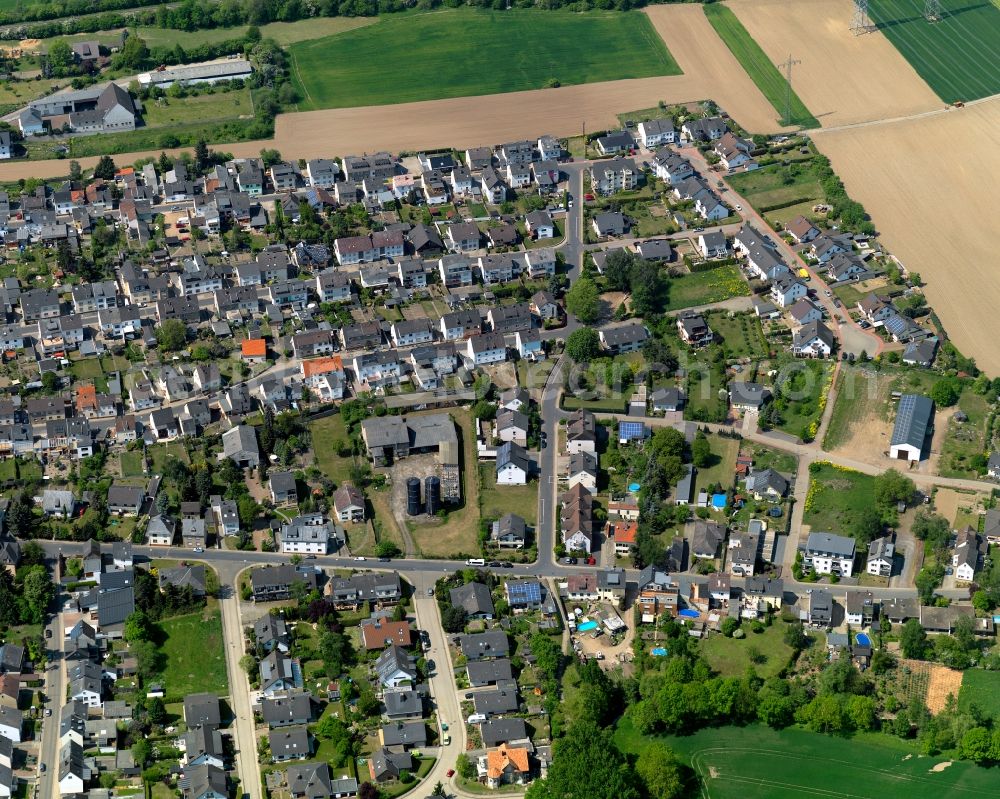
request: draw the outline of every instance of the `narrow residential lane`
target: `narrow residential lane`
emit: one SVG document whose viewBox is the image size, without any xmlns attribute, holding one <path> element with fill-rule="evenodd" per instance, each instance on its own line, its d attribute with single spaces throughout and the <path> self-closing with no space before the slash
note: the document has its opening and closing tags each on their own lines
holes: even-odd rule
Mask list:
<svg viewBox="0 0 1000 799">
<path fill-rule="evenodd" d="M 241 796 L 247 799 L 261 799 L 262 795 L 257 757 L 253 715 L 247 676 L 240 666 L 239 662 L 244 653 L 244 638 L 239 607 L 240 598 L 235 586 L 222 585 L 223 596 L 220 600 L 231 705 L 235 718 L 232 728 L 236 753 L 236 770 L 240 780 Z"/>
</svg>

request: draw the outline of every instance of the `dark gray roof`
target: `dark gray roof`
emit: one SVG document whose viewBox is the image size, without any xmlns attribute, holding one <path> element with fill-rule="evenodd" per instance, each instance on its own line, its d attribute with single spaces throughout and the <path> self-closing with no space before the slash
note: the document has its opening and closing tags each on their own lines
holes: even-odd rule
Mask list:
<svg viewBox="0 0 1000 799">
<path fill-rule="evenodd" d="M 470 660 L 498 657 L 506 657 L 509 653 L 509 645 L 506 633 L 499 631 L 489 631 L 481 633 L 462 636 L 460 640 L 462 653 Z"/>
<path fill-rule="evenodd" d="M 413 721 L 411 722 L 397 722 L 386 724 L 381 728 L 382 736 L 382 741 L 385 746 L 424 746 L 427 741 L 427 727 L 423 721 Z"/>
<path fill-rule="evenodd" d="M 905 394 L 900 397 L 898 405 L 896 418 L 892 435 L 889 446 L 902 445 L 909 445 L 921 451 L 932 428 L 934 412 L 934 402 L 929 398 L 921 395 L 911 394 Z"/>
<path fill-rule="evenodd" d="M 814 552 L 848 558 L 854 556 L 855 550 L 855 539 L 823 532 L 811 532 L 808 537 L 806 547 L 807 552 Z"/>
<path fill-rule="evenodd" d="M 466 664 L 467 672 L 471 684 L 475 686 L 487 685 L 502 680 L 512 679 L 513 675 L 510 661 L 507 657 L 494 660 L 485 661 L 471 661 Z"/>
<path fill-rule="evenodd" d="M 513 690 L 494 690 L 490 691 L 477 692 L 474 696 L 474 704 L 475 712 L 489 715 L 517 711 L 519 704 L 517 692 Z"/>
<path fill-rule="evenodd" d="M 477 582 L 473 582 L 451 589 L 450 594 L 451 604 L 463 607 L 470 616 L 480 614 L 492 616 L 494 612 L 494 607 L 490 590 L 486 585 Z"/>
<path fill-rule="evenodd" d="M 308 722 L 312 715 L 312 706 L 311 695 L 307 692 L 292 692 L 283 697 L 263 698 L 261 704 L 261 714 L 264 722 L 270 725 L 298 722 Z"/>
<path fill-rule="evenodd" d="M 269 739 L 272 756 L 276 759 L 284 759 L 294 756 L 308 756 L 311 750 L 308 731 L 305 726 L 294 726 L 270 731 Z"/>
<path fill-rule="evenodd" d="M 411 688 L 386 691 L 383 695 L 383 700 L 386 710 L 386 715 L 390 718 L 401 716 L 408 716 L 416 713 L 423 714 L 423 703 L 419 692 Z"/>
<path fill-rule="evenodd" d="M 217 726 L 221 724 L 221 715 L 219 699 L 215 694 L 202 693 L 188 695 L 184 701 L 184 716 L 185 724 L 190 728 L 200 725 L 212 725 Z"/>
<path fill-rule="evenodd" d="M 520 718 L 492 719 L 483 723 L 480 728 L 484 747 L 492 747 L 512 741 L 522 740 L 528 737 L 527 730 L 524 720 Z"/>
</svg>

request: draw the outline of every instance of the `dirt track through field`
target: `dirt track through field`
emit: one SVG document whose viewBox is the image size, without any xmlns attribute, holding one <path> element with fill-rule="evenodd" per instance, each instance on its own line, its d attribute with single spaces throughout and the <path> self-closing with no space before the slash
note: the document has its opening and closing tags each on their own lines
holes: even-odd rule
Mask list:
<svg viewBox="0 0 1000 799">
<path fill-rule="evenodd" d="M 902 116 L 942 107 L 943 103 L 880 31 L 856 37 L 849 29 L 853 6 L 851 0 L 729 0 L 728 5 L 775 64 L 783 63 L 790 55 L 802 62 L 793 67 L 793 85 L 796 93 L 824 127 Z"/>
<path fill-rule="evenodd" d="M 650 19 L 683 70 L 684 75 L 604 82 L 550 89 L 389 105 L 325 110 L 278 116 L 275 139 L 212 146 L 239 156 L 254 156 L 263 148 L 276 148 L 289 158 L 312 158 L 357 153 L 487 145 L 545 134 L 571 136 L 580 133 L 584 124 L 589 132 L 618 126 L 615 114 L 655 106 L 660 100 L 670 104 L 712 99 L 750 132 L 774 132 L 780 130 L 774 109 L 759 92 L 708 23 L 699 5 L 674 5 L 649 8 Z M 0 180 L 57 177 L 68 173 L 66 161 L 17 162 L 0 166 Z M 157 151 L 115 155 L 116 164 L 128 164 L 139 158 L 159 155 Z M 84 168 L 93 167 L 97 158 L 79 159 Z"/>
<path fill-rule="evenodd" d="M 836 131 L 816 131 L 814 138 L 817 148 L 831 159 L 834 170 L 842 177 L 850 196 L 864 204 L 879 230 L 886 248 L 897 255 L 906 268 L 922 275 L 928 300 L 956 346 L 991 376 L 1000 375 L 1000 314 L 1000 281 L 990 269 L 996 260 L 995 227 L 988 220 L 997 195 L 996 153 L 1000 148 L 1000 97 L 963 108 L 909 120 Z"/>
</svg>

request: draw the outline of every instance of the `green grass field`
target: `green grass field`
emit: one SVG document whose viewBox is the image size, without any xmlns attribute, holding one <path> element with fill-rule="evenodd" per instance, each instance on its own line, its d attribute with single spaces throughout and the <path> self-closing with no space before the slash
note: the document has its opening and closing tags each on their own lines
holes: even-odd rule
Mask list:
<svg viewBox="0 0 1000 799">
<path fill-rule="evenodd" d="M 756 725 L 747 727 L 726 727 L 702 730 L 690 736 L 661 738 L 695 769 L 703 784 L 698 795 L 704 799 L 800 799 L 811 796 L 832 799 L 884 799 L 904 796 L 908 799 L 941 799 L 945 797 L 991 797 L 997 794 L 995 771 L 956 761 L 937 773 L 931 770 L 941 759 L 918 756 L 912 744 L 878 734 L 866 734 L 844 739 L 794 728 L 777 731 Z M 638 733 L 625 719 L 616 732 L 616 743 L 627 752 L 640 752 L 651 739 Z"/>
<path fill-rule="evenodd" d="M 253 107 L 250 90 L 245 88 L 232 91 L 192 96 L 181 98 L 165 98 L 147 101 L 144 106 L 144 118 L 146 126 L 150 128 L 189 124 L 210 121 L 218 121 L 253 116 Z"/>
<path fill-rule="evenodd" d="M 707 491 L 718 482 L 724 490 L 734 485 L 736 460 L 740 447 L 740 440 L 732 438 L 710 435 L 708 439 L 713 456 L 713 463 L 706 467 L 697 469 L 695 480 L 695 494 L 702 490 Z"/>
<path fill-rule="evenodd" d="M 780 410 L 781 422 L 775 427 L 809 442 L 815 437 L 823 411 L 820 401 L 826 388 L 834 366 L 832 362 L 821 360 L 796 360 L 782 368 L 782 381 L 780 390 L 776 392 L 776 401 Z"/>
<path fill-rule="evenodd" d="M 713 27 L 762 93 L 775 109 L 781 122 L 806 128 L 819 127 L 819 123 L 793 91 L 790 96 L 790 120 L 784 120 L 786 97 L 788 86 L 786 79 L 771 61 L 730 9 L 718 3 L 703 5 L 706 16 Z"/>
<path fill-rule="evenodd" d="M 742 639 L 728 638 L 721 635 L 714 635 L 702 640 L 701 651 L 711 667 L 724 676 L 740 677 L 744 675 L 748 666 L 752 666 L 762 677 L 767 678 L 778 674 L 787 664 L 792 651 L 783 641 L 785 626 L 777 623 L 764 629 L 762 633 L 754 633 L 745 625 L 746 637 Z M 754 648 L 759 656 L 758 662 L 754 663 L 750 657 Z"/>
<path fill-rule="evenodd" d="M 750 289 L 737 266 L 729 265 L 703 272 L 692 273 L 668 279 L 669 298 L 665 311 L 676 311 L 686 308 L 714 303 L 735 297 L 750 295 Z"/>
<path fill-rule="evenodd" d="M 801 165 L 787 168 L 777 164 L 752 171 L 730 176 L 728 179 L 734 188 L 760 212 L 774 206 L 797 201 L 800 205 L 804 203 L 810 206 L 823 198 L 823 191 L 808 165 Z"/>
<path fill-rule="evenodd" d="M 827 463 L 818 463 L 810 470 L 810 485 L 805 504 L 803 521 L 814 531 L 830 532 L 841 535 L 850 535 L 856 527 L 856 520 L 862 510 L 875 505 L 875 477 L 855 471 L 839 468 Z"/>
<path fill-rule="evenodd" d="M 961 423 L 949 418 L 947 425 L 947 432 L 942 448 L 938 472 L 944 477 L 975 478 L 977 473 L 972 464 L 972 458 L 990 449 L 990 443 L 986 439 L 992 410 L 985 397 L 968 388 L 963 392 L 958 403 L 959 407 L 968 417 L 967 421 Z"/>
<path fill-rule="evenodd" d="M 375 23 L 372 17 L 314 17 L 293 22 L 272 22 L 260 27 L 262 38 L 274 40 L 284 46 L 298 42 L 330 36 Z M 154 27 L 139 27 L 136 32 L 150 48 L 172 48 L 178 44 L 188 48 L 242 38 L 247 30 L 246 25 L 226 28 L 213 28 L 191 31 Z M 71 42 L 95 40 L 107 46 L 119 45 L 121 40 L 121 30 L 110 30 L 91 33 L 84 33 L 55 38 L 65 38 Z M 49 38 L 41 40 L 43 48 L 53 39 Z M 7 0 L 0 0 L 1 5 Z"/>
<path fill-rule="evenodd" d="M 228 692 L 228 680 L 224 654 L 221 615 L 218 607 L 210 607 L 203 612 L 174 617 L 161 622 L 160 626 L 166 637 L 161 649 L 166 656 L 166 664 L 162 676 L 166 692 L 171 697 L 183 697 L 196 692 L 216 693 L 224 697 Z"/>
<path fill-rule="evenodd" d="M 762 358 L 767 356 L 768 349 L 759 318 L 751 313 L 731 316 L 726 312 L 717 312 L 707 315 L 708 323 L 725 351 L 728 358 L 738 358 L 749 357 Z"/>
<path fill-rule="evenodd" d="M 973 668 L 964 672 L 958 699 L 959 708 L 963 711 L 968 711 L 969 707 L 974 704 L 988 716 L 995 718 L 1000 717 L 1000 673 Z"/>
<path fill-rule="evenodd" d="M 514 509 L 523 517 L 529 526 L 534 526 L 537 518 L 538 496 L 538 483 L 534 480 L 523 486 L 497 486 L 495 465 L 491 462 L 479 465 L 480 491 L 479 501 L 481 510 L 480 515 L 482 519 L 495 519 Z"/>
<path fill-rule="evenodd" d="M 638 12 L 575 12 L 516 10 L 497 12 L 464 8 L 430 13 L 398 14 L 384 17 L 375 25 L 290 47 L 293 77 L 302 98 L 302 110 L 375 105 L 543 88 L 552 79 L 565 85 L 630 78 L 680 74 L 680 70 L 646 16 Z"/>
<path fill-rule="evenodd" d="M 873 21 L 938 96 L 946 102 L 967 101 L 984 97 L 1000 92 L 1000 57 L 997 44 L 1000 40 L 1000 8 L 988 0 L 969 3 L 964 0 L 941 0 L 943 18 L 932 24 L 922 17 L 922 6 L 902 0 L 876 0 L 868 6 Z"/>
</svg>

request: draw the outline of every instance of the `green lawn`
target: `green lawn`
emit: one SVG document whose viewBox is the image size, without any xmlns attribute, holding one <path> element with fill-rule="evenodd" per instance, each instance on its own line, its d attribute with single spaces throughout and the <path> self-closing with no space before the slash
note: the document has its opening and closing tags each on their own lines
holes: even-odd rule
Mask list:
<svg viewBox="0 0 1000 799">
<path fill-rule="evenodd" d="M 529 526 L 536 525 L 538 501 L 538 483 L 532 480 L 526 486 L 496 486 L 495 465 L 491 462 L 479 465 L 480 483 L 480 517 L 484 519 L 495 519 L 513 510 L 523 517 Z"/>
<path fill-rule="evenodd" d="M 140 477 L 144 476 L 144 456 L 141 450 L 123 452 L 120 457 L 122 477 Z"/>
<path fill-rule="evenodd" d="M 775 393 L 775 402 L 780 411 L 781 421 L 776 427 L 805 441 L 812 441 L 815 437 L 825 404 L 819 401 L 828 387 L 828 381 L 834 367 L 833 361 L 817 360 L 797 360 L 786 365 L 782 370 L 781 382 Z"/>
<path fill-rule="evenodd" d="M 971 463 L 971 458 L 991 448 L 986 440 L 991 409 L 985 398 L 968 387 L 962 394 L 958 403 L 959 407 L 967 416 L 968 420 L 961 423 L 952 418 L 947 421 L 947 432 L 942 448 L 939 469 L 940 474 L 945 477 L 972 478 L 978 476 Z"/>
<path fill-rule="evenodd" d="M 152 468 L 154 473 L 162 474 L 168 458 L 176 458 L 189 465 L 190 461 L 185 446 L 179 441 L 175 441 L 162 444 L 156 444 L 149 447 L 147 451 L 152 463 Z"/>
<path fill-rule="evenodd" d="M 695 493 L 702 490 L 708 491 L 710 487 L 718 483 L 726 490 L 733 485 L 735 477 L 735 466 L 740 447 L 739 439 L 709 435 L 708 440 L 714 457 L 711 465 L 707 467 L 696 469 Z"/>
<path fill-rule="evenodd" d="M 253 107 L 249 88 L 244 89 L 178 98 L 165 97 L 158 100 L 148 100 L 144 107 L 144 121 L 149 128 L 179 125 L 209 121 L 216 121 L 253 116 Z"/>
<path fill-rule="evenodd" d="M 75 381 L 95 381 L 103 376 L 103 370 L 99 360 L 95 358 L 82 358 L 71 362 L 70 371 Z"/>
<path fill-rule="evenodd" d="M 740 296 L 750 296 L 750 289 L 736 265 L 729 265 L 702 272 L 693 273 L 669 279 L 668 283 L 669 295 L 665 311 L 675 311 L 691 307 L 705 305 Z"/>
<path fill-rule="evenodd" d="M 203 612 L 174 617 L 159 623 L 165 637 L 161 649 L 166 657 L 166 664 L 161 676 L 168 697 L 182 697 L 199 692 L 215 693 L 221 696 L 228 694 L 228 682 L 220 611 L 211 605 Z"/>
<path fill-rule="evenodd" d="M 704 366 L 693 364 L 687 368 L 686 402 L 684 408 L 684 419 L 696 421 L 721 422 L 725 420 L 728 410 L 728 399 L 723 391 L 726 387 L 725 360 L 714 361 L 706 357 Z"/>
<path fill-rule="evenodd" d="M 869 7 L 870 14 L 882 32 L 933 90 L 946 102 L 967 101 L 984 97 L 1000 92 L 1000 59 L 997 52 L 997 43 L 1000 39 L 1000 7 L 986 0 L 970 3 L 963 0 L 940 0 L 944 18 L 930 25 L 922 16 L 922 8 L 902 0 L 875 0 Z"/>
<path fill-rule="evenodd" d="M 353 462 L 351 458 L 343 458 L 337 455 L 335 442 L 349 442 L 343 418 L 339 413 L 311 422 L 310 429 L 312 439 L 316 445 L 313 449 L 317 467 L 328 477 L 338 485 L 349 479 L 350 471 Z"/>
<path fill-rule="evenodd" d="M 784 452 L 759 444 L 753 444 L 743 449 L 749 449 L 754 461 L 755 470 L 761 470 L 771 468 L 786 476 L 794 476 L 798 467 L 798 460 L 796 456 L 790 453 Z"/>
<path fill-rule="evenodd" d="M 850 535 L 855 528 L 857 518 L 862 510 L 875 505 L 874 477 L 855 471 L 834 466 L 826 462 L 816 462 L 810 469 L 810 485 L 805 503 L 803 521 L 815 531 L 831 532 L 835 534 Z"/>
<path fill-rule="evenodd" d="M 509 10 L 489 11 L 460 8 L 428 13 L 396 14 L 380 18 L 377 24 L 335 36 L 291 45 L 292 75 L 302 99 L 302 110 L 386 104 L 544 88 L 551 80 L 566 85 L 619 79 L 681 74 L 679 68 L 644 13 Z"/>
<path fill-rule="evenodd" d="M 932 768 L 944 759 L 919 757 L 913 743 L 877 734 L 859 734 L 847 739 L 794 728 L 777 731 L 758 725 L 705 729 L 689 736 L 654 738 L 641 735 L 626 719 L 620 723 L 615 736 L 620 749 L 637 754 L 653 740 L 663 740 L 694 768 L 702 783 L 698 796 L 708 799 L 799 799 L 809 796 L 841 797 L 855 799 L 878 799 L 904 796 L 908 799 L 941 799 L 945 797 L 993 797 L 997 793 L 995 772 L 966 762 L 953 762 L 937 773 Z"/>
<path fill-rule="evenodd" d="M 751 313 L 730 315 L 726 312 L 719 311 L 708 315 L 706 320 L 716 336 L 728 358 L 742 358 L 746 357 L 763 358 L 767 356 L 768 349 L 759 318 Z"/>
<path fill-rule="evenodd" d="M 984 713 L 988 716 L 994 718 L 1000 717 L 1000 673 L 973 668 L 964 672 L 958 699 L 959 708 L 964 711 L 968 711 L 969 707 L 974 704 Z"/>
<path fill-rule="evenodd" d="M 794 165 L 787 167 L 780 164 L 775 164 L 759 169 L 727 177 L 735 190 L 751 203 L 759 213 L 778 205 L 784 205 L 798 201 L 811 203 L 821 200 L 824 196 L 822 188 L 808 165 Z"/>
<path fill-rule="evenodd" d="M 793 650 L 783 642 L 784 623 L 774 623 L 760 634 L 750 631 L 749 626 L 745 626 L 746 637 L 742 639 L 728 638 L 722 635 L 712 635 L 702 641 L 701 651 L 711 667 L 724 676 L 742 676 L 750 665 L 764 678 L 778 674 L 787 664 Z M 755 663 L 750 656 L 755 648 L 763 660 Z"/>
<path fill-rule="evenodd" d="M 790 95 L 790 119 L 785 119 L 788 84 L 784 76 L 771 61 L 745 28 L 731 9 L 719 3 L 703 5 L 706 17 L 761 92 L 778 113 L 781 123 L 809 128 L 819 127 L 819 123 L 793 91 Z"/>
</svg>

